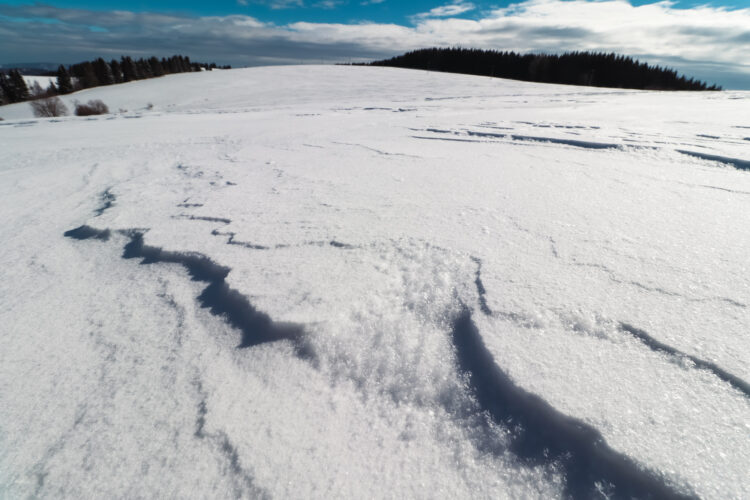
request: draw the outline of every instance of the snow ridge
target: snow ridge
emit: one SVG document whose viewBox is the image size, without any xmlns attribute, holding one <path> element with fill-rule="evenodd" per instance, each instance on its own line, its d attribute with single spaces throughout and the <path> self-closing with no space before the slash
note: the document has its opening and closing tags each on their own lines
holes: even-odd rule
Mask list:
<svg viewBox="0 0 750 500">
<path fill-rule="evenodd" d="M 685 150 L 677 150 L 677 152 L 700 159 L 704 160 L 717 162 L 727 164 L 739 170 L 746 170 L 750 171 L 750 161 L 718 155 L 708 154 Z"/>
<path fill-rule="evenodd" d="M 182 253 L 166 251 L 161 248 L 145 245 L 143 240 L 144 230 L 123 230 L 118 232 L 131 238 L 124 248 L 123 258 L 129 259 L 140 258 L 142 264 L 165 263 L 174 263 L 183 265 L 193 280 L 209 283 L 198 298 L 203 307 L 208 308 L 212 314 L 223 317 L 230 325 L 240 330 L 241 334 L 239 349 L 284 339 L 292 341 L 304 357 L 305 349 L 299 342 L 304 330 L 298 325 L 273 322 L 269 316 L 255 309 L 245 296 L 236 290 L 229 287 L 225 280 L 231 268 L 220 266 L 204 255 L 197 253 Z M 91 239 L 107 240 L 112 232 L 108 229 L 100 230 L 84 225 L 64 233 L 65 236 L 80 240 Z"/>
<path fill-rule="evenodd" d="M 669 499 L 696 498 L 695 493 L 678 491 L 655 474 L 643 469 L 626 456 L 609 447 L 598 430 L 578 420 L 561 413 L 541 398 L 518 387 L 496 363 L 486 346 L 473 320 L 469 308 L 464 305 L 463 310 L 454 321 L 451 334 L 456 351 L 459 369 L 467 374 L 471 388 L 481 408 L 489 414 L 495 422 L 517 424 L 521 431 L 515 435 L 510 448 L 520 459 L 533 463 L 550 463 L 561 468 L 566 479 L 565 492 L 569 498 L 591 498 L 599 494 L 612 498 L 652 498 Z"/>
</svg>

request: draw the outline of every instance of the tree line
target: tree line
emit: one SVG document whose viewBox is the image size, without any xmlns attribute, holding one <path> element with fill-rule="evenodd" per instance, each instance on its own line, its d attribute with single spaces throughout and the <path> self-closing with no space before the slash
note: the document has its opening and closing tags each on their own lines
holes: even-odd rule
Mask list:
<svg viewBox="0 0 750 500">
<path fill-rule="evenodd" d="M 191 62 L 188 56 L 175 55 L 171 57 L 159 59 L 157 57 L 134 59 L 129 56 L 122 56 L 120 60 L 114 59 L 108 62 L 102 58 L 67 66 L 59 65 L 57 72 L 47 75 L 57 77 L 45 90 L 37 81 L 29 87 L 20 72 L 16 69 L 10 70 L 8 74 L 0 71 L 0 104 L 6 104 L 70 93 L 82 89 L 158 77 L 169 74 L 218 69 L 230 69 L 231 66 L 218 66 L 214 63 L 201 63 Z"/>
<path fill-rule="evenodd" d="M 503 51 L 457 48 L 427 48 L 413 51 L 385 60 L 368 63 L 373 66 L 385 66 L 497 77 L 536 82 L 619 88 L 658 90 L 722 90 L 718 85 L 709 86 L 704 82 L 678 75 L 676 71 L 664 67 L 648 65 L 630 57 L 611 53 L 585 52 L 568 52 L 560 55 L 542 54 L 522 54 L 511 51 Z"/>
</svg>

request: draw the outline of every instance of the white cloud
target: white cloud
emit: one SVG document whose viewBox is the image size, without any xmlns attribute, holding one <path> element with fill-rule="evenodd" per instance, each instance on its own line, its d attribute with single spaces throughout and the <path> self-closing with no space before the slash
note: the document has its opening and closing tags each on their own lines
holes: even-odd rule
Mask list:
<svg viewBox="0 0 750 500">
<path fill-rule="evenodd" d="M 415 19 L 426 18 L 448 17 L 459 15 L 476 9 L 475 5 L 469 2 L 456 2 L 454 3 L 436 7 L 427 12 L 415 15 Z"/>
<path fill-rule="evenodd" d="M 668 2 L 634 6 L 622 0 L 530 0 L 489 12 L 479 19 L 463 19 L 434 16 L 415 18 L 412 26 L 370 23 L 352 24 L 318 23 L 295 23 L 281 26 L 262 22 L 249 16 L 196 17 L 116 11 L 105 12 L 58 8 L 38 5 L 16 6 L 0 5 L 0 32 L 4 33 L 0 51 L 0 62 L 55 60 L 69 62 L 109 54 L 113 57 L 126 53 L 140 55 L 184 53 L 192 57 L 237 65 L 362 60 L 389 57 L 407 50 L 433 46 L 459 46 L 522 51 L 546 51 L 585 50 L 610 51 L 636 56 L 653 64 L 668 65 L 693 76 L 728 86 L 750 88 L 750 9 L 728 9 L 703 6 L 690 9 L 676 9 Z M 57 22 L 15 22 L 13 18 L 43 18 Z M 91 33 L 88 26 L 98 26 L 106 29 L 105 33 Z"/>
</svg>

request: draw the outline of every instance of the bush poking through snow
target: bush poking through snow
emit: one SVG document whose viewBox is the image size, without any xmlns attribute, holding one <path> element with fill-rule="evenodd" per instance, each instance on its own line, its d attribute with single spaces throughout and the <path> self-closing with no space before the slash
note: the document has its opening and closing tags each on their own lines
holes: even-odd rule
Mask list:
<svg viewBox="0 0 750 500">
<path fill-rule="evenodd" d="M 76 102 L 75 109 L 75 116 L 85 116 L 106 114 L 109 113 L 108 107 L 103 101 L 96 99 L 98 100 L 90 100 L 85 104 L 80 103 Z"/>
<path fill-rule="evenodd" d="M 32 108 L 35 117 L 54 117 L 65 116 L 69 114 L 68 109 L 59 97 L 54 96 L 35 100 L 29 103 Z"/>
</svg>

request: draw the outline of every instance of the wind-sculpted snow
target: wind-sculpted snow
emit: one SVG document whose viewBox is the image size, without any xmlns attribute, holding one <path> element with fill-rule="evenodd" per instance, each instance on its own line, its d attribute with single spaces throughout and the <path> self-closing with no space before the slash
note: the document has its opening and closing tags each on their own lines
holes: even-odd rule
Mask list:
<svg viewBox="0 0 750 500">
<path fill-rule="evenodd" d="M 242 294 L 228 286 L 225 279 L 231 269 L 216 264 L 210 259 L 200 254 L 171 252 L 155 247 L 143 245 L 143 232 L 136 230 L 121 231 L 131 239 L 124 248 L 123 259 L 141 259 L 141 264 L 170 263 L 183 265 L 193 280 L 209 283 L 198 297 L 198 301 L 213 313 L 225 319 L 231 325 L 241 332 L 240 348 L 245 348 L 279 340 L 299 341 L 303 330 L 299 325 L 283 324 L 276 324 L 266 315 L 256 310 Z M 109 229 L 99 230 L 84 225 L 66 232 L 65 236 L 81 240 L 90 239 L 108 240 L 111 233 Z M 225 221 L 212 217 L 212 221 Z"/>
<path fill-rule="evenodd" d="M 750 237 L 750 176 L 745 169 L 749 100 L 725 93 L 697 94 L 585 89 L 384 68 L 308 67 L 261 68 L 179 75 L 87 90 L 86 94 L 122 111 L 97 118 L 30 119 L 28 106 L 1 106 L 0 196 L 3 278 L 0 282 L 0 497 L 12 498 L 748 498 L 750 341 L 750 284 L 746 266 Z"/>
<path fill-rule="evenodd" d="M 684 359 L 689 361 L 698 369 L 708 370 L 720 379 L 726 382 L 749 398 L 750 396 L 750 384 L 736 376 L 727 372 L 715 364 L 684 353 L 657 340 L 647 333 L 626 323 L 621 324 L 622 329 L 639 339 L 650 348 L 656 351 L 663 352 L 677 359 Z"/>
<path fill-rule="evenodd" d="M 520 388 L 501 370 L 485 346 L 468 310 L 466 307 L 454 321 L 452 335 L 456 347 L 459 367 L 469 375 L 470 384 L 479 404 L 499 424 L 512 423 L 519 427 L 509 448 L 521 459 L 533 462 L 554 463 L 564 471 L 566 495 L 570 498 L 593 498 L 599 495 L 615 498 L 694 498 L 695 494 L 686 494 L 675 491 L 652 473 L 641 470 L 632 460 L 608 447 L 600 433 L 590 426 L 560 413 L 539 397 Z"/>
<path fill-rule="evenodd" d="M 730 165 L 740 170 L 750 170 L 750 160 L 745 160 L 717 155 L 685 150 L 678 150 L 678 152 L 701 159 Z"/>
</svg>

